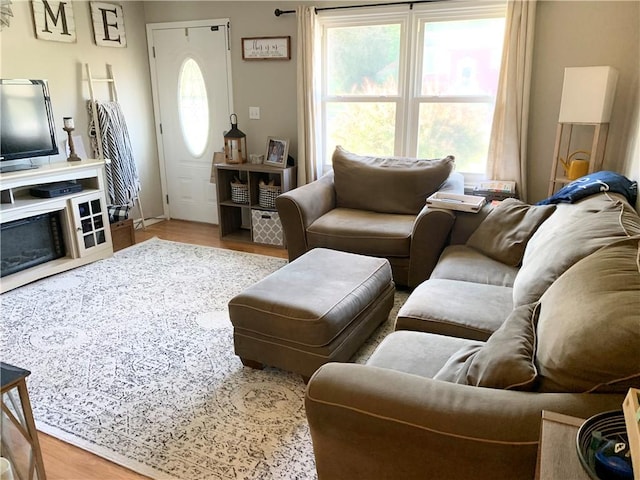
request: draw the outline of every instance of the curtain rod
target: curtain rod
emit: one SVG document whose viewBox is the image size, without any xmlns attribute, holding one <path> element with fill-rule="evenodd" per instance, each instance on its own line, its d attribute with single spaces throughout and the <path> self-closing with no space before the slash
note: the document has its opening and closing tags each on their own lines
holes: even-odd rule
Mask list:
<svg viewBox="0 0 640 480">
<path fill-rule="evenodd" d="M 320 11 L 330 10 L 349 9 L 353 8 L 376 7 L 381 6 L 404 5 L 409 5 L 410 9 L 413 9 L 413 4 L 428 3 L 437 2 L 445 0 L 415 0 L 411 1 L 407 1 L 371 4 L 339 6 L 329 7 L 316 7 L 315 10 L 316 13 Z M 288 14 L 297 12 L 294 10 L 284 10 L 276 9 L 273 14 L 278 17 L 284 14 Z"/>
</svg>

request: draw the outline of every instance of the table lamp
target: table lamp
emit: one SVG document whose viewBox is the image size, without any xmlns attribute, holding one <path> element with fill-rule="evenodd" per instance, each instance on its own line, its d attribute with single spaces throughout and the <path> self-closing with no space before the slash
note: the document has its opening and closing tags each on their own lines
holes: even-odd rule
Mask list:
<svg viewBox="0 0 640 480">
<path fill-rule="evenodd" d="M 559 118 L 558 123 L 609 123 L 618 76 L 618 72 L 615 68 L 608 66 L 597 66 L 593 67 L 565 67 Z"/>
<path fill-rule="evenodd" d="M 569 67 L 565 68 L 558 124 L 569 124 L 569 137 L 566 155 L 566 161 L 558 155 L 558 161 L 562 164 L 567 179 L 573 181 L 585 175 L 593 168 L 600 168 L 603 158 L 606 139 L 614 98 L 618 76 L 618 72 L 615 68 L 608 66 L 595 66 L 591 67 Z M 596 125 L 591 152 L 581 149 L 570 153 L 572 124 Z M 578 154 L 582 154 L 587 157 L 583 159 L 573 159 Z M 605 128 L 601 130 L 601 123 Z"/>
</svg>

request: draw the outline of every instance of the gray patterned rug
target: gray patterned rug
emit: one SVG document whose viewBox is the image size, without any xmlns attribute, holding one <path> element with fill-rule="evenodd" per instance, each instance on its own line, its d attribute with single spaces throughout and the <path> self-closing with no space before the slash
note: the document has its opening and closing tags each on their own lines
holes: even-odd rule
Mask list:
<svg viewBox="0 0 640 480">
<path fill-rule="evenodd" d="M 303 405 L 304 385 L 299 376 L 275 369 L 255 370 L 244 368 L 233 352 L 232 328 L 227 313 L 227 302 L 236 294 L 287 263 L 283 259 L 153 239 L 116 253 L 113 257 L 1 294 L 2 361 L 32 370 L 27 383 L 38 429 L 156 479 L 312 479 L 316 477 L 312 447 Z M 359 351 L 354 361 L 364 361 L 383 337 L 391 331 L 396 312 L 407 295 L 399 291 L 391 316 Z"/>
</svg>

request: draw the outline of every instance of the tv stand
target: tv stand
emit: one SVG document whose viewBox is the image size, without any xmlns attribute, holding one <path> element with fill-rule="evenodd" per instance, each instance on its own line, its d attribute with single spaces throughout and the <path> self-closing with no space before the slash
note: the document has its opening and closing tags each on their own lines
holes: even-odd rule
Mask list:
<svg viewBox="0 0 640 480">
<path fill-rule="evenodd" d="M 16 165 L 10 165 L 0 166 L 0 174 L 26 170 L 38 169 L 39 167 L 38 165 L 26 164 L 18 164 Z"/>
<path fill-rule="evenodd" d="M 84 160 L 77 162 L 62 162 L 43 165 L 36 169 L 21 170 L 7 173 L 0 173 L 0 224 L 28 218 L 50 212 L 60 212 L 66 256 L 4 276 L 0 281 L 0 292 L 3 293 L 36 280 L 111 256 L 113 252 L 112 241 L 104 185 L 104 160 Z M 70 181 L 82 184 L 82 191 L 49 198 L 41 198 L 32 196 L 29 191 L 32 186 Z"/>
</svg>

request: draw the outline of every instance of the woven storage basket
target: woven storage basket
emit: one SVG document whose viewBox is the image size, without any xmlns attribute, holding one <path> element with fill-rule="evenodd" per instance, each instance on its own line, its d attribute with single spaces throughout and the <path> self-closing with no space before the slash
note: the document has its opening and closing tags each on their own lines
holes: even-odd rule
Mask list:
<svg viewBox="0 0 640 480">
<path fill-rule="evenodd" d="M 237 183 L 231 182 L 231 198 L 232 202 L 242 204 L 249 204 L 249 197 L 248 186 L 247 184 Z"/>
<path fill-rule="evenodd" d="M 277 196 L 281 194 L 281 186 L 273 185 L 259 184 L 259 203 L 260 207 L 268 209 L 275 209 L 275 200 Z"/>
</svg>

